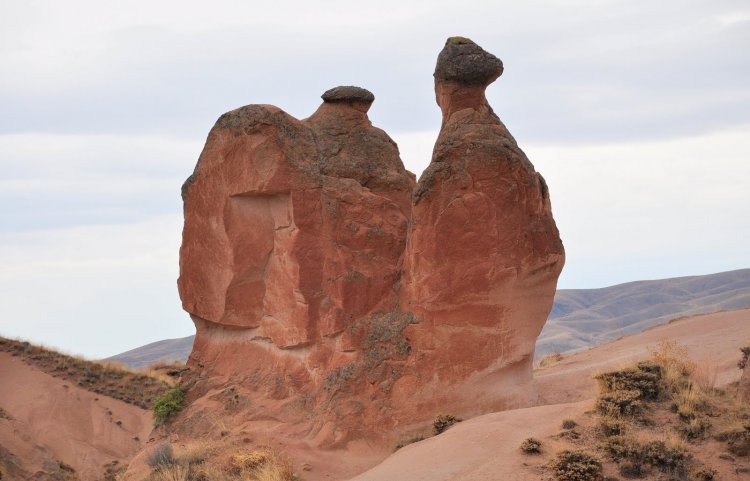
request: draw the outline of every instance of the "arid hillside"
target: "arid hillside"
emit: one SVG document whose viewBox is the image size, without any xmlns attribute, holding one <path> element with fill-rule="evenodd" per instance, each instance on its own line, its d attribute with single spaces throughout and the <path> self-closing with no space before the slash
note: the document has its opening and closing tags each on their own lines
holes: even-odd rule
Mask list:
<svg viewBox="0 0 750 481">
<path fill-rule="evenodd" d="M 114 476 L 125 468 L 130 459 L 146 442 L 152 429 L 151 402 L 169 385 L 165 380 L 112 365 L 104 365 L 69 356 L 23 342 L 0 338 L 0 479 L 18 481 L 32 480 L 39 481 L 53 480 L 76 481 L 115 480 Z"/>
<path fill-rule="evenodd" d="M 666 323 L 676 318 L 714 312 L 740 309 L 750 307 L 750 268 L 715 274 L 633 282 L 597 289 L 562 289 L 557 291 L 553 307 L 546 324 L 537 341 L 536 358 L 555 352 L 564 352 L 587 348 L 610 340 L 640 332 L 650 327 Z"/>
</svg>

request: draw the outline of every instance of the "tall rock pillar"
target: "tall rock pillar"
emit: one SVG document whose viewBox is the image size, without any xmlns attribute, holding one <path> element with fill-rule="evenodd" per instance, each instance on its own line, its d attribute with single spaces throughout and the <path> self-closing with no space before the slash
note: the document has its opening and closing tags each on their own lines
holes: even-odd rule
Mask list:
<svg viewBox="0 0 750 481">
<path fill-rule="evenodd" d="M 503 73 L 503 62 L 468 39 L 453 36 L 439 54 L 434 75 L 436 99 L 442 111 L 442 127 L 435 146 L 431 163 L 421 177 L 414 193 L 411 225 L 405 258 L 405 274 L 402 284 L 402 310 L 413 312 L 421 323 L 409 332 L 415 349 L 423 357 L 415 362 L 427 366 L 421 379 L 412 380 L 417 385 L 422 385 L 425 399 L 460 398 L 470 411 L 485 411 L 513 401 L 514 391 L 518 393 L 518 404 L 528 402 L 535 342 L 551 308 L 558 278 L 564 263 L 564 249 L 552 215 L 546 183 L 489 105 L 485 96 L 485 88 Z M 459 386 L 463 393 L 452 392 L 444 386 Z M 465 395 L 472 390 L 475 385 L 477 395 Z"/>
</svg>

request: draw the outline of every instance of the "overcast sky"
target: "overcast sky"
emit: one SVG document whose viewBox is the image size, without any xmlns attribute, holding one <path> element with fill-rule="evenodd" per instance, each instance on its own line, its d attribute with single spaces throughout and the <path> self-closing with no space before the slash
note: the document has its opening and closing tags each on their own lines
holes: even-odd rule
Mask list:
<svg viewBox="0 0 750 481">
<path fill-rule="evenodd" d="M 325 90 L 338 85 L 361 85 L 377 96 L 369 117 L 398 142 L 406 167 L 419 175 L 428 162 L 441 120 L 431 85 L 435 59 L 447 36 L 465 35 L 505 61 L 505 74 L 488 89 L 488 99 L 550 186 L 553 208 L 568 256 L 560 288 L 593 288 L 635 280 L 709 273 L 750 267 L 750 9 L 748 1 L 604 0 L 371 2 L 333 1 L 61 1 L 7 0 L 0 3 L 0 293 L 3 312 L 0 332 L 93 357 L 107 356 L 157 340 L 193 334 L 192 322 L 181 310 L 176 288 L 181 225 L 180 185 L 193 168 L 208 131 L 221 113 L 251 103 L 272 103 L 301 119 L 315 111 Z"/>
</svg>

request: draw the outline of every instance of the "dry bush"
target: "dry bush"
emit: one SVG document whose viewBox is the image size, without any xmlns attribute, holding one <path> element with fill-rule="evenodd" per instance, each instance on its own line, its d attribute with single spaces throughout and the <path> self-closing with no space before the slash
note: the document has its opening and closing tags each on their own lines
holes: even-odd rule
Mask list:
<svg viewBox="0 0 750 481">
<path fill-rule="evenodd" d="M 639 438 L 623 436 L 611 436 L 604 441 L 602 447 L 612 459 L 620 464 L 626 463 L 624 470 L 632 475 L 636 475 L 647 471 L 646 467 L 652 467 L 669 474 L 684 475 L 688 470 L 691 457 L 686 447 L 679 440 L 671 439 L 664 440 L 657 437 L 643 437 Z"/>
<path fill-rule="evenodd" d="M 520 447 L 521 451 L 525 454 L 541 454 L 541 450 L 542 442 L 532 437 L 526 439 L 521 443 Z"/>
<path fill-rule="evenodd" d="M 603 477 L 601 461 L 591 454 L 581 451 L 561 451 L 557 456 L 552 465 L 557 481 L 602 481 Z"/>
<path fill-rule="evenodd" d="M 554 353 L 550 354 L 541 358 L 538 364 L 539 368 L 547 367 L 555 364 L 559 362 L 565 358 L 559 351 Z"/>
<path fill-rule="evenodd" d="M 654 372 L 654 365 L 647 363 L 638 363 L 635 367 L 622 369 L 622 370 L 602 373 L 595 376 L 600 386 L 600 390 L 605 392 L 620 391 L 637 391 L 640 399 L 647 400 L 654 400 L 658 399 L 661 391 L 661 375 L 658 366 Z"/>
<path fill-rule="evenodd" d="M 218 452 L 219 448 L 217 443 L 209 441 L 200 441 L 181 446 L 177 451 L 175 455 L 176 460 L 182 464 L 193 465 L 200 464 L 208 460 Z"/>
<path fill-rule="evenodd" d="M 252 451 L 241 451 L 234 454 L 230 457 L 230 470 L 236 474 L 242 473 L 243 471 L 252 470 L 270 462 L 274 459 L 274 454 L 268 449 L 259 449 Z"/>
<path fill-rule="evenodd" d="M 655 348 L 651 349 L 651 360 L 660 366 L 662 371 L 661 377 L 662 383 L 669 392 L 676 392 L 683 388 L 685 381 L 696 369 L 696 364 L 691 360 L 685 347 L 680 345 L 673 341 L 663 341 Z"/>
<path fill-rule="evenodd" d="M 714 481 L 717 471 L 713 469 L 706 467 L 701 467 L 694 470 L 692 474 L 692 478 L 696 481 Z"/>
<path fill-rule="evenodd" d="M 707 419 L 703 417 L 695 418 L 686 423 L 681 424 L 676 427 L 677 432 L 681 434 L 683 438 L 690 441 L 695 440 L 704 439 L 708 434 L 713 424 Z"/>
<path fill-rule="evenodd" d="M 562 423 L 562 428 L 565 429 L 572 429 L 576 427 L 577 423 L 572 419 L 564 419 Z"/>
<path fill-rule="evenodd" d="M 716 389 L 719 373 L 719 367 L 716 362 L 709 360 L 703 360 L 697 367 L 693 376 L 699 387 L 705 391 L 710 392 Z"/>
<path fill-rule="evenodd" d="M 268 448 L 262 448 L 251 451 L 242 450 L 233 454 L 230 458 L 230 471 L 243 481 L 294 481 L 298 479 L 292 469 L 292 465 L 290 461 L 279 456 Z"/>
<path fill-rule="evenodd" d="M 613 436 L 621 436 L 625 434 L 627 430 L 627 424 L 617 419 L 602 418 L 599 422 L 596 428 L 596 432 L 602 437 L 607 438 Z"/>
<path fill-rule="evenodd" d="M 744 424 L 741 428 L 737 428 L 733 430 L 724 432 L 716 438 L 727 443 L 727 450 L 736 456 L 745 457 L 750 455 L 750 424 Z"/>
<path fill-rule="evenodd" d="M 148 455 L 147 462 L 150 467 L 157 468 L 163 466 L 176 464 L 173 451 L 171 444 L 165 443 L 158 446 Z"/>
<path fill-rule="evenodd" d="M 739 349 L 741 350 L 742 356 L 740 360 L 737 365 L 739 369 L 743 369 L 746 367 L 748 360 L 750 357 L 750 346 L 746 346 Z"/>
<path fill-rule="evenodd" d="M 640 417 L 645 411 L 645 406 L 640 397 L 640 392 L 634 390 L 630 391 L 620 390 L 610 392 L 606 392 L 599 395 L 596 402 L 596 407 L 598 412 L 606 416 L 619 417 Z"/>
<path fill-rule="evenodd" d="M 162 468 L 157 468 L 152 474 L 153 481 L 298 481 L 298 477 L 294 474 L 291 461 L 278 455 L 269 448 L 247 449 L 247 448 L 224 449 L 217 443 L 200 442 L 185 446 L 179 450 L 173 465 Z M 170 479 L 161 478 L 160 470 L 169 475 L 185 477 Z M 181 467 L 173 470 L 166 469 L 173 466 Z"/>
<path fill-rule="evenodd" d="M 451 426 L 461 421 L 461 419 L 449 414 L 442 414 L 437 416 L 433 423 L 433 431 L 435 435 L 439 435 L 446 430 Z"/>
</svg>

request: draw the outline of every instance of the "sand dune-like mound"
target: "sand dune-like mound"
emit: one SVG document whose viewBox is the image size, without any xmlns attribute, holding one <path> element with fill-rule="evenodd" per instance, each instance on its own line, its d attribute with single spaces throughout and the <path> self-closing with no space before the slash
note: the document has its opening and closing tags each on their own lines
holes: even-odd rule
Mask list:
<svg viewBox="0 0 750 481">
<path fill-rule="evenodd" d="M 77 479 L 81 481 L 102 479 L 105 471 L 114 472 L 126 465 L 147 440 L 152 427 L 151 412 L 125 402 L 87 390 L 68 380 L 45 373 L 37 366 L 24 362 L 22 356 L 0 351 L 0 406 L 3 414 L 0 418 L 0 468 L 10 480 L 62 480 Z"/>
</svg>

